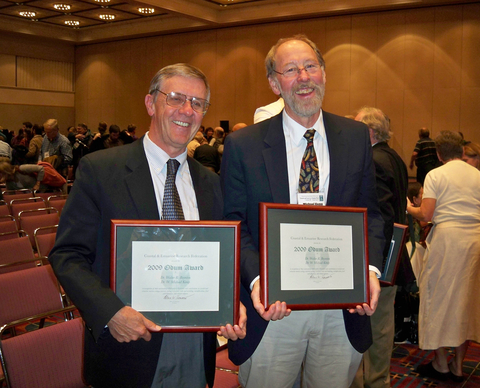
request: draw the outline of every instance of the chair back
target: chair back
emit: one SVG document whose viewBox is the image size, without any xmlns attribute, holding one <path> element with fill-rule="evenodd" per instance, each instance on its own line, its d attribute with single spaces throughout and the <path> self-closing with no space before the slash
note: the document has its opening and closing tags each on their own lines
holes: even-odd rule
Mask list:
<svg viewBox="0 0 480 388">
<path fill-rule="evenodd" d="M 0 342 L 0 356 L 5 375 L 8 388 L 49 388 L 53 387 L 72 388 L 79 388 L 88 386 L 83 382 L 83 346 L 84 326 L 82 318 L 77 318 L 18 336 L 9 338 Z"/>
<path fill-rule="evenodd" d="M 0 216 L 0 240 L 1 240 L 18 237 L 18 233 L 17 234 L 17 235 L 9 233 L 9 232 L 18 232 L 18 229 L 17 224 L 13 217 L 11 216 Z M 5 236 L 2 235 L 5 234 Z"/>
<path fill-rule="evenodd" d="M 31 210 L 42 209 L 46 208 L 45 201 L 41 198 L 37 198 L 15 199 L 10 202 L 10 204 L 12 215 L 17 221 L 17 225 L 20 230 L 19 217 L 19 213 L 26 210 Z M 45 213 L 49 213 L 46 210 Z"/>
<path fill-rule="evenodd" d="M 0 274 L 8 272 L 15 271 L 26 268 L 31 268 L 36 266 L 34 253 L 28 236 L 22 236 L 22 237 L 0 241 Z M 3 266 L 12 264 L 14 263 L 19 263 L 19 265 L 11 266 Z M 24 265 L 20 263 L 25 262 Z"/>
<path fill-rule="evenodd" d="M 53 195 L 49 197 L 48 196 L 47 204 L 49 207 L 53 207 L 57 209 L 61 215 L 61 213 L 65 204 L 67 200 L 68 196 L 67 194 L 64 195 Z"/>
<path fill-rule="evenodd" d="M 11 215 L 11 212 L 9 204 L 4 200 L 0 200 L 0 216 L 4 216 Z"/>
<path fill-rule="evenodd" d="M 39 228 L 58 225 L 59 217 L 57 209 L 51 208 L 46 208 L 44 209 L 26 210 L 19 212 L 19 221 L 21 229 L 25 231 L 29 237 L 33 249 L 36 249 L 35 241 L 34 236 L 34 232 Z M 51 213 L 45 213 L 45 210 L 49 211 Z"/>
<path fill-rule="evenodd" d="M 6 325 L 18 320 L 31 317 L 51 311 L 59 310 L 65 307 L 57 280 L 50 265 L 46 265 L 8 273 L 0 274 L 0 326 Z"/>
<path fill-rule="evenodd" d="M 33 197 L 33 191 L 29 189 L 23 189 L 19 190 L 7 190 L 2 192 L 3 196 L 3 200 L 8 204 L 10 204 L 12 200 L 19 199 L 24 199 L 28 198 Z"/>
<path fill-rule="evenodd" d="M 44 257 L 49 257 L 50 252 L 54 245 L 56 237 L 57 226 L 47 226 L 39 228 L 34 231 L 34 238 L 37 252 L 39 256 Z"/>
</svg>

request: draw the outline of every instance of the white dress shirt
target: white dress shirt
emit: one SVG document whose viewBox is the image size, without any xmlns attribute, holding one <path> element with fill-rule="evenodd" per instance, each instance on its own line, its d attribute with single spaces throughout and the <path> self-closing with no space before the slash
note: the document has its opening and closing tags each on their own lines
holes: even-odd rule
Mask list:
<svg viewBox="0 0 480 388">
<path fill-rule="evenodd" d="M 297 196 L 300 172 L 301 164 L 307 145 L 307 141 L 304 136 L 305 132 L 310 129 L 315 129 L 315 133 L 313 141 L 318 163 L 319 173 L 319 191 L 324 193 L 324 200 L 327 201 L 330 176 L 330 162 L 328 146 L 323 119 L 323 112 L 321 111 L 318 119 L 312 127 L 306 128 L 294 120 L 287 114 L 286 110 L 283 110 L 283 128 L 286 146 L 289 187 L 290 201 L 291 204 L 297 204 Z"/>
<path fill-rule="evenodd" d="M 149 166 L 160 216 L 162 216 L 162 209 L 164 190 L 167 171 L 167 161 L 171 158 L 166 152 L 155 144 L 149 137 L 148 131 L 144 138 L 144 148 Z M 180 164 L 176 176 L 175 182 L 180 198 L 185 220 L 199 220 L 199 215 L 196 197 L 187 161 L 187 149 L 183 153 L 175 158 Z"/>
</svg>

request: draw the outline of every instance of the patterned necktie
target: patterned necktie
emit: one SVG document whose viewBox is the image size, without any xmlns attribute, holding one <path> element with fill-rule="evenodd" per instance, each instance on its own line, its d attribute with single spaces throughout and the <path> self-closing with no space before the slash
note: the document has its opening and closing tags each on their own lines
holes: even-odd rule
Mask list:
<svg viewBox="0 0 480 388">
<path fill-rule="evenodd" d="M 162 212 L 162 220 L 184 220 L 184 216 L 182 207 L 180 199 L 175 183 L 176 175 L 180 164 L 177 160 L 173 159 L 169 159 L 167 162 L 167 174 L 165 184 L 163 201 Z"/>
<path fill-rule="evenodd" d="M 299 181 L 299 192 L 306 193 L 311 193 L 319 191 L 319 171 L 317 159 L 313 143 L 315 133 L 315 129 L 310 129 L 305 132 L 304 136 L 307 140 L 307 144 L 304 155 L 302 161 L 300 172 Z"/>
</svg>

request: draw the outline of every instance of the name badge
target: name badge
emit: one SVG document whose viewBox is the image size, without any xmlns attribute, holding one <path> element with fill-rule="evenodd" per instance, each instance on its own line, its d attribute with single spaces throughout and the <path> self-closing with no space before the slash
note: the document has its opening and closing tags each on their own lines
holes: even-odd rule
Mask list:
<svg viewBox="0 0 480 388">
<path fill-rule="evenodd" d="M 297 203 L 303 205 L 314 205 L 325 206 L 325 198 L 323 190 L 322 192 L 316 193 L 297 193 Z"/>
<path fill-rule="evenodd" d="M 44 158 L 48 158 L 49 156 L 49 152 L 45 152 L 44 154 Z"/>
</svg>

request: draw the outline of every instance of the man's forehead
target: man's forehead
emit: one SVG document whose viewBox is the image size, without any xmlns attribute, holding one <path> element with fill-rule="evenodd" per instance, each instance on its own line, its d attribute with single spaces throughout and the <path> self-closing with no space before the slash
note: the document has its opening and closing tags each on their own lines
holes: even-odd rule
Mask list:
<svg viewBox="0 0 480 388">
<path fill-rule="evenodd" d="M 291 40 L 284 43 L 279 46 L 275 55 L 276 61 L 281 61 L 286 63 L 294 61 L 308 60 L 311 59 L 316 60 L 317 58 L 315 53 L 313 49 L 305 42 L 297 40 Z"/>
</svg>

